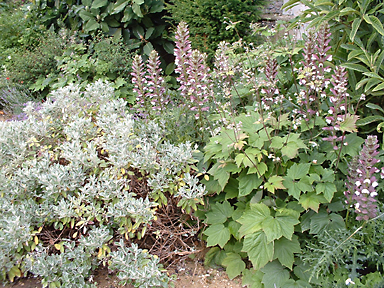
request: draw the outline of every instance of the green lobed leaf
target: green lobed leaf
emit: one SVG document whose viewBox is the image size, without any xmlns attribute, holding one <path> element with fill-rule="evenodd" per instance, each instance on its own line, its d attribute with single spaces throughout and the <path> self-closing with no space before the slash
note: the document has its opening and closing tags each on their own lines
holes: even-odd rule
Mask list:
<svg viewBox="0 0 384 288">
<path fill-rule="evenodd" d="M 293 235 L 292 240 L 286 239 L 288 238 L 283 237 L 275 241 L 274 242 L 274 255 L 273 259 L 278 259 L 281 264 L 292 270 L 293 265 L 294 261 L 294 254 L 296 253 L 300 253 L 301 251 L 300 244 L 298 240 L 298 236 L 294 235 Z"/>
<path fill-rule="evenodd" d="M 226 222 L 228 218 L 232 216 L 234 209 L 228 201 L 224 201 L 222 204 L 218 203 L 216 203 L 211 206 L 211 210 L 210 212 L 206 214 L 207 219 L 206 222 L 208 224 L 221 224 Z"/>
<path fill-rule="evenodd" d="M 239 177 L 237 179 L 239 182 L 239 197 L 248 195 L 249 194 L 254 190 L 252 189 L 258 189 L 262 182 L 262 178 L 259 178 L 257 175 L 253 174 L 249 174 L 241 173 Z"/>
<path fill-rule="evenodd" d="M 204 231 L 204 234 L 208 236 L 207 241 L 207 245 L 208 247 L 218 245 L 222 248 L 223 248 L 230 238 L 230 233 L 229 229 L 222 224 L 214 224 L 210 226 Z"/>
<path fill-rule="evenodd" d="M 316 194 L 324 193 L 323 194 L 325 199 L 330 203 L 334 195 L 337 191 L 336 185 L 333 183 L 328 182 L 324 182 L 322 183 L 318 183 L 316 186 Z"/>
<path fill-rule="evenodd" d="M 309 171 L 311 164 L 309 163 L 300 164 L 294 163 L 288 170 L 287 175 L 289 178 L 294 179 L 300 179 L 307 175 Z"/>
<path fill-rule="evenodd" d="M 249 270 L 247 269 L 243 271 L 243 275 L 242 284 L 243 286 L 247 285 L 248 288 L 264 288 L 262 283 L 261 283 L 264 273 L 259 270 Z"/>
<path fill-rule="evenodd" d="M 229 278 L 232 279 L 238 276 L 245 270 L 246 266 L 244 262 L 239 254 L 230 252 L 231 253 L 227 253 L 227 255 L 222 262 L 222 266 L 226 267 L 226 272 L 227 273 Z"/>
<path fill-rule="evenodd" d="M 356 123 L 356 122 L 359 118 L 359 116 L 355 115 L 348 114 L 347 116 L 346 114 L 344 121 L 343 120 L 340 124 L 340 130 L 344 132 L 351 132 L 349 133 L 357 132 Z"/>
<path fill-rule="evenodd" d="M 262 280 L 263 285 L 264 283 L 264 288 L 284 288 L 284 283 L 288 280 L 290 275 L 288 270 L 285 269 L 277 260 L 274 261 L 264 266 L 266 267 L 261 268 L 261 270 L 264 274 Z"/>
<path fill-rule="evenodd" d="M 249 260 L 252 262 L 254 269 L 258 270 L 263 267 L 269 262 L 272 261 L 274 252 L 274 242 L 268 242 L 267 237 L 263 231 L 257 231 L 257 232 L 245 236 L 243 246 L 243 252 L 247 252 Z"/>
<path fill-rule="evenodd" d="M 264 184 L 264 187 L 269 191 L 274 194 L 276 189 L 286 189 L 286 188 L 282 183 L 282 182 L 284 179 L 283 177 L 275 175 L 268 177 L 268 182 Z"/>
<path fill-rule="evenodd" d="M 322 195 L 318 195 L 314 192 L 309 192 L 311 193 L 307 193 L 300 196 L 299 203 L 306 209 L 311 209 L 317 212 L 321 203 L 325 203 L 328 201 Z"/>
<path fill-rule="evenodd" d="M 270 211 L 269 207 L 262 203 L 257 203 L 252 205 L 251 206 L 249 210 L 248 208 L 245 212 L 244 210 L 243 216 L 236 221 L 243 225 L 240 227 L 239 231 L 240 237 L 251 234 L 262 229 L 262 222 L 269 217 L 270 217 Z"/>
<path fill-rule="evenodd" d="M 274 217 L 270 216 L 266 217 L 266 218 L 262 223 L 262 228 L 265 233 L 267 237 L 268 242 L 275 241 L 273 240 L 279 239 L 283 236 L 288 239 L 292 239 L 292 236 L 294 232 L 294 226 L 299 223 L 299 213 L 295 211 L 290 209 L 283 208 L 278 210 Z"/>
<path fill-rule="evenodd" d="M 330 229 L 334 230 L 339 229 L 344 229 L 345 227 L 344 219 L 338 214 L 333 213 L 329 214 L 324 210 L 320 210 L 319 212 L 311 217 L 310 230 L 310 234 L 318 234 L 322 231 L 326 229 Z"/>
</svg>

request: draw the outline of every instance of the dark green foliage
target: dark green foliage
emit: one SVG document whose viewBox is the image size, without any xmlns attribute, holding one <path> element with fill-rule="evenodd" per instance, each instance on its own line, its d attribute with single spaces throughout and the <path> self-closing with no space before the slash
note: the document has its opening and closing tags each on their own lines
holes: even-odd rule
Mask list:
<svg viewBox="0 0 384 288">
<path fill-rule="evenodd" d="M 137 0 L 133 1 L 127 0 L 112 1 L 102 0 L 63 0 L 59 1 L 47 0 L 38 0 L 31 11 L 30 16 L 48 27 L 52 26 L 57 30 L 61 27 L 65 27 L 72 30 L 81 31 L 81 36 L 86 37 L 95 35 L 99 30 L 110 35 L 117 35 L 123 37 L 125 43 L 131 45 L 131 48 L 139 49 L 141 54 L 149 55 L 150 51 L 155 48 L 163 54 L 172 53 L 172 46 L 165 40 L 163 36 L 166 26 L 165 21 L 162 19 L 164 7 L 162 0 Z"/>
<path fill-rule="evenodd" d="M 241 38 L 246 41 L 254 41 L 255 39 L 251 34 L 249 27 L 250 23 L 258 21 L 261 10 L 261 5 L 265 2 L 261 0 L 185 0 L 170 0 L 166 7 L 170 14 L 167 18 L 174 26 L 183 21 L 188 24 L 191 35 L 192 47 L 206 53 L 211 57 L 213 56 L 218 44 L 222 41 L 233 42 L 237 41 Z"/>
</svg>

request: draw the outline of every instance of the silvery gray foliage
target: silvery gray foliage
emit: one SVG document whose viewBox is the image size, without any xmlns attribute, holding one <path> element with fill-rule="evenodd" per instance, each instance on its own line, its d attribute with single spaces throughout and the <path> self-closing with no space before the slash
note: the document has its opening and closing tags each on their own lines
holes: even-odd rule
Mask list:
<svg viewBox="0 0 384 288">
<path fill-rule="evenodd" d="M 53 91 L 46 101 L 40 105 L 28 103 L 24 110 L 26 118 L 20 121 L 0 122 L 0 221 L 0 279 L 4 280 L 11 269 L 29 271 L 42 277 L 44 286 L 79 287 L 96 287 L 86 279 L 98 261 L 104 261 L 111 257 L 111 265 L 117 269 L 122 280 L 131 280 L 139 287 L 167 286 L 168 277 L 159 270 L 158 260 L 134 246 L 128 248 L 121 240 L 118 250 L 107 255 L 106 250 L 116 232 L 127 233 L 125 225 L 131 225 L 130 232 L 144 233 L 138 230 L 141 225 L 149 225 L 155 217 L 157 203 L 151 201 L 152 193 L 169 191 L 187 206 L 190 199 L 202 198 L 206 190 L 189 171 L 194 161 L 192 155 L 194 148 L 191 143 L 176 145 L 164 141 L 161 123 L 135 121 L 127 111 L 127 103 L 121 99 L 114 99 L 113 90 L 108 84 L 99 81 L 90 85 L 83 92 L 75 84 Z M 39 227 L 52 227 L 60 231 L 66 227 L 76 231 L 74 239 L 60 239 L 61 243 L 54 242 L 58 247 L 42 242 Z M 133 169 L 139 170 L 152 191 L 145 199 L 130 192 L 130 182 L 127 172 Z M 60 250 L 57 254 L 49 252 L 56 248 Z M 96 256 L 103 246 L 102 255 Z M 184 182 L 184 186 L 176 184 Z"/>
<path fill-rule="evenodd" d="M 91 275 L 91 269 L 96 263 L 92 258 L 86 246 L 82 245 L 75 247 L 75 243 L 67 241 L 63 244 L 64 252 L 57 254 L 49 254 L 46 248 L 38 246 L 35 251 L 27 256 L 26 265 L 29 271 L 36 275 L 39 275 L 42 279 L 42 287 L 61 287 L 76 288 L 80 287 L 89 288 L 94 288 L 98 287 L 94 283 L 90 283 L 89 279 Z"/>
<path fill-rule="evenodd" d="M 132 283 L 136 287 L 144 288 L 151 287 L 168 287 L 168 283 L 167 276 L 159 270 L 159 259 L 140 249 L 134 244 L 127 248 L 122 239 L 120 242 L 115 243 L 118 247 L 117 251 L 114 251 L 110 253 L 111 258 L 109 262 L 109 267 L 117 272 L 117 277 L 121 280 L 121 284 L 125 285 L 128 283 Z"/>
</svg>

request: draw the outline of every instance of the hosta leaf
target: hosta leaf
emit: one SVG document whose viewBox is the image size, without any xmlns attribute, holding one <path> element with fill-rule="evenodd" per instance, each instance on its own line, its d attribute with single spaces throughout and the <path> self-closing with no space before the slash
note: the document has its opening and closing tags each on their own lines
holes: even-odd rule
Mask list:
<svg viewBox="0 0 384 288">
<path fill-rule="evenodd" d="M 206 223 L 209 224 L 221 224 L 226 222 L 228 218 L 232 216 L 234 209 L 228 201 L 224 201 L 222 204 L 218 203 L 216 203 L 211 206 L 211 210 L 210 212 L 206 214 L 207 218 Z"/>
<path fill-rule="evenodd" d="M 227 255 L 224 259 L 222 263 L 223 266 L 226 267 L 226 274 L 227 272 L 229 278 L 232 279 L 236 277 L 242 273 L 245 270 L 246 266 L 244 262 L 239 254 L 230 252 L 231 253 L 227 253 Z"/>
<path fill-rule="evenodd" d="M 279 239 L 283 236 L 288 239 L 291 239 L 294 232 L 294 226 L 299 223 L 298 219 L 300 214 L 295 211 L 288 209 L 282 209 L 276 212 L 275 217 L 270 216 L 265 219 L 262 224 L 263 230 L 267 237 L 268 243 L 274 240 Z"/>
<path fill-rule="evenodd" d="M 292 270 L 292 268 L 294 261 L 294 253 L 300 253 L 301 251 L 300 244 L 296 235 L 292 235 L 292 240 L 286 239 L 288 238 L 283 237 L 279 239 L 274 242 L 274 259 L 278 259 L 281 264 Z"/>
<path fill-rule="evenodd" d="M 268 263 L 265 267 L 261 268 L 261 270 L 264 274 L 262 280 L 263 285 L 264 283 L 264 288 L 284 288 L 284 282 L 286 282 L 289 278 L 289 271 L 284 268 L 279 262 L 275 260 L 274 262 Z"/>
<path fill-rule="evenodd" d="M 249 260 L 253 263 L 253 268 L 257 270 L 265 266 L 268 262 L 272 261 L 274 252 L 274 242 L 268 242 L 266 235 L 263 231 L 258 231 L 254 233 L 246 236 L 245 235 L 243 247 L 243 252 L 247 252 Z"/>
<path fill-rule="evenodd" d="M 269 207 L 262 203 L 257 203 L 252 205 L 251 205 L 250 209 L 249 209 L 244 212 L 242 217 L 237 220 L 242 225 L 239 231 L 241 238 L 245 235 L 251 234 L 261 229 L 262 229 L 262 221 L 263 221 L 269 217 L 270 217 L 270 211 Z"/>
<path fill-rule="evenodd" d="M 223 248 L 230 238 L 230 233 L 229 229 L 222 224 L 214 224 L 210 226 L 204 231 L 204 234 L 208 236 L 207 241 L 207 245 L 208 247 L 218 245 L 222 248 Z"/>
</svg>

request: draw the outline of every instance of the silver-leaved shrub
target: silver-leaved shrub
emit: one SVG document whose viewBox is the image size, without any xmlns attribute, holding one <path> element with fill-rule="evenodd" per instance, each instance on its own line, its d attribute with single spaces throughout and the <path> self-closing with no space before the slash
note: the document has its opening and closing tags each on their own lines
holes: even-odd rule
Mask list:
<svg viewBox="0 0 384 288">
<path fill-rule="evenodd" d="M 184 143 L 176 146 L 163 140 L 163 128 L 152 122 L 136 120 L 127 112 L 127 102 L 114 96 L 114 91 L 109 84 L 99 81 L 90 85 L 83 92 L 75 84 L 53 91 L 43 104 L 27 103 L 22 121 L 0 122 L 0 214 L 0 246 L 1 272 L 0 279 L 12 281 L 17 277 L 31 273 L 42 278 L 43 287 L 97 287 L 91 281 L 92 270 L 102 263 L 117 271 L 120 278 L 124 283 L 132 282 L 137 287 L 167 286 L 169 279 L 162 271 L 157 257 L 139 249 L 136 243 L 145 235 L 146 229 L 157 218 L 156 209 L 162 205 L 167 205 L 168 199 L 174 198 L 183 211 L 190 213 L 202 199 L 205 194 L 205 187 L 199 184 L 192 165 L 194 161 L 192 156 L 194 148 L 191 143 Z M 137 182 L 145 188 L 138 191 Z"/>
</svg>

